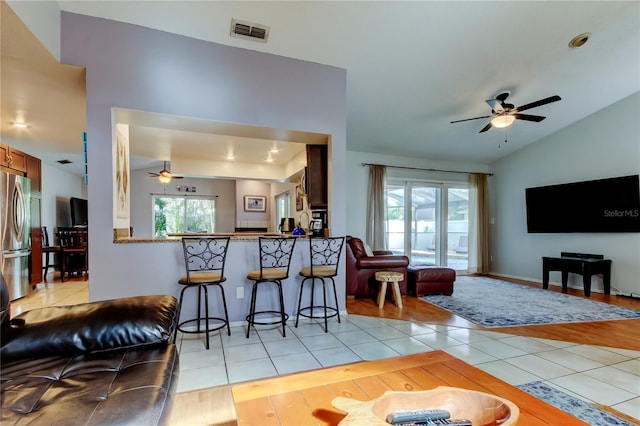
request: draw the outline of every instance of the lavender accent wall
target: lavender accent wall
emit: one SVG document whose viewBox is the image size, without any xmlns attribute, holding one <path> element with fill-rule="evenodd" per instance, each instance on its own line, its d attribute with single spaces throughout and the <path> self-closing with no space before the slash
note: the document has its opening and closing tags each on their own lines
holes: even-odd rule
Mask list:
<svg viewBox="0 0 640 426">
<path fill-rule="evenodd" d="M 334 183 L 346 182 L 346 71 L 338 68 L 207 42 L 133 25 L 63 12 L 61 35 L 61 62 L 87 67 L 88 186 L 90 233 L 90 299 L 95 300 L 139 294 L 178 294 L 176 281 L 183 271 L 183 259 L 177 244 L 113 244 L 112 239 L 112 216 L 111 107 L 117 107 L 221 121 L 331 134 L 330 171 L 332 233 L 344 236 L 346 217 L 346 186 Z M 344 303 L 344 266 L 339 278 L 339 300 Z M 240 286 L 243 282 L 229 284 Z"/>
</svg>

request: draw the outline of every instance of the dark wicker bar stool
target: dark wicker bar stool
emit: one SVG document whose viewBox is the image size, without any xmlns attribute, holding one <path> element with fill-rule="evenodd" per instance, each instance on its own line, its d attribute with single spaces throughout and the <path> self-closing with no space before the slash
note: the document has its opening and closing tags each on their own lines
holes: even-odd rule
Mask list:
<svg viewBox="0 0 640 426">
<path fill-rule="evenodd" d="M 184 293 L 188 288 L 198 288 L 197 317 L 180 322 L 178 326 L 179 332 L 192 334 L 205 333 L 206 337 L 206 349 L 209 349 L 209 333 L 227 327 L 227 334 L 231 335 L 224 289 L 222 283 L 226 281 L 224 274 L 224 268 L 229 242 L 229 237 L 202 237 L 192 238 L 184 237 L 182 241 L 185 260 L 186 274 L 179 279 L 178 283 L 184 286 L 180 293 L 179 308 L 181 312 Z M 209 317 L 208 287 L 213 285 L 219 288 L 223 305 L 224 317 Z M 196 330 L 183 328 L 190 324 L 196 324 Z M 201 308 L 202 296 L 204 296 L 204 314 L 202 314 Z M 201 328 L 204 321 L 204 330 Z M 211 320 L 214 324 L 210 325 Z"/>
<path fill-rule="evenodd" d="M 250 271 L 246 277 L 253 282 L 249 315 L 245 318 L 248 323 L 246 337 L 249 338 L 251 326 L 257 324 L 263 325 L 278 324 L 282 324 L 282 329 L 283 337 L 286 337 L 285 325 L 289 315 L 285 312 L 282 285 L 282 281 L 288 278 L 290 264 L 296 239 L 291 237 L 259 237 L 260 269 Z M 270 310 L 256 311 L 257 290 L 259 286 L 263 286 L 266 283 L 272 283 L 277 286 L 279 297 L 279 310 Z M 258 316 L 262 317 L 257 319 Z"/>
<path fill-rule="evenodd" d="M 329 237 L 323 238 L 309 237 L 310 259 L 310 265 L 302 268 L 298 275 L 304 277 L 300 285 L 298 307 L 295 326 L 297 327 L 300 316 L 311 318 L 323 318 L 325 333 L 328 332 L 328 318 L 336 316 L 340 324 L 337 295 L 334 278 L 337 274 L 340 257 L 345 237 Z M 319 279 L 322 284 L 322 292 L 323 300 L 321 305 L 314 302 L 315 292 L 315 281 Z M 327 301 L 327 292 L 325 280 L 330 280 L 332 284 L 335 306 L 328 306 Z M 310 284 L 310 302 L 308 306 L 302 306 L 302 297 L 305 283 Z M 318 314 L 314 315 L 314 308 Z"/>
</svg>

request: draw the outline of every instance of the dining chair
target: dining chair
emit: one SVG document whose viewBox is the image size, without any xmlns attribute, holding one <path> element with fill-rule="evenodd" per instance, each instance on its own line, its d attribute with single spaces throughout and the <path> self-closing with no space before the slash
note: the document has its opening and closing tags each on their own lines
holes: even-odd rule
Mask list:
<svg viewBox="0 0 640 426">
<path fill-rule="evenodd" d="M 61 279 L 63 283 L 66 278 L 70 277 L 75 273 L 80 274 L 86 281 L 88 277 L 88 228 L 84 227 L 58 227 L 57 232 L 58 240 L 60 244 L 60 263 Z"/>
<path fill-rule="evenodd" d="M 227 335 L 231 335 L 224 286 L 222 285 L 226 280 L 224 271 L 230 237 L 183 237 L 182 241 L 185 264 L 185 274 L 177 281 L 183 287 L 180 293 L 178 319 L 182 310 L 184 293 L 189 287 L 198 289 L 197 308 L 197 317 L 179 322 L 178 329 L 182 333 L 192 334 L 205 333 L 206 349 L 210 348 L 209 337 L 210 332 L 227 327 Z M 209 313 L 208 286 L 216 286 L 220 292 L 224 317 L 212 317 Z M 195 330 L 184 328 L 190 324 L 195 324 Z M 202 298 L 204 298 L 204 315 L 202 311 Z M 202 322 L 204 322 L 204 330 L 202 330 Z"/>
<path fill-rule="evenodd" d="M 304 278 L 300 285 L 295 327 L 297 327 L 300 316 L 311 318 L 324 318 L 324 331 L 328 333 L 328 318 L 337 316 L 338 323 L 341 323 L 339 312 L 336 288 L 334 278 L 337 274 L 342 248 L 344 244 L 345 237 L 309 237 L 309 265 L 302 268 L 298 274 Z M 331 280 L 334 299 L 334 306 L 327 305 L 327 284 L 325 280 Z M 315 302 L 316 293 L 315 288 L 316 279 L 320 281 L 322 285 L 322 305 Z M 302 306 L 302 298 L 305 284 L 310 284 L 308 293 L 311 302 L 306 306 Z"/>
<path fill-rule="evenodd" d="M 253 281 L 249 315 L 246 316 L 247 326 L 247 330 L 246 337 L 249 338 L 251 327 L 257 324 L 264 325 L 281 324 L 283 337 L 286 337 L 286 322 L 290 316 L 285 312 L 282 285 L 282 281 L 288 278 L 290 265 L 296 240 L 296 237 L 259 237 L 259 269 L 253 270 L 248 273 L 247 278 Z M 267 283 L 272 283 L 277 287 L 279 298 L 279 310 L 271 309 L 256 311 L 257 293 L 259 287 L 263 287 Z"/>
<path fill-rule="evenodd" d="M 47 226 L 42 226 L 42 252 L 45 256 L 45 262 L 43 266 L 44 273 L 43 274 L 43 278 L 46 282 L 46 277 L 48 273 L 48 270 L 50 267 L 55 269 L 56 266 L 59 266 L 59 263 L 52 263 L 50 257 L 54 255 L 56 256 L 53 262 L 60 262 L 60 255 L 61 247 L 58 245 L 50 245 L 49 235 L 48 231 Z"/>
</svg>

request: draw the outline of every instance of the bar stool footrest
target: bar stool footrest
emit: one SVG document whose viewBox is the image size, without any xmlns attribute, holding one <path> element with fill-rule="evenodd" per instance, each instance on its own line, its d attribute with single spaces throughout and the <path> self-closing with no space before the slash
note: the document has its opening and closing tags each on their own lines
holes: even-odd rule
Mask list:
<svg viewBox="0 0 640 426">
<path fill-rule="evenodd" d="M 299 315 L 308 318 L 316 319 L 321 318 L 325 318 L 324 312 L 325 308 L 323 304 L 318 306 L 311 306 L 303 307 L 299 308 Z M 331 318 L 339 315 L 337 308 L 326 306 L 327 313 L 326 318 Z M 320 311 L 320 315 L 305 314 L 304 311 L 308 311 L 311 312 L 312 310 L 316 310 Z"/>
<path fill-rule="evenodd" d="M 257 311 L 252 314 L 246 316 L 245 320 L 250 324 L 267 325 L 279 324 L 283 323 L 282 318 L 282 313 L 279 311 L 268 310 L 266 311 Z M 272 321 L 260 320 L 255 319 L 257 315 L 263 315 L 266 314 L 274 314 L 277 318 Z M 289 314 L 284 313 L 284 323 L 289 319 Z"/>
<path fill-rule="evenodd" d="M 210 333 L 221 329 L 228 326 L 228 322 L 224 318 L 214 317 L 210 317 L 206 318 L 198 318 L 186 320 L 178 324 L 177 330 L 183 333 L 190 334 L 198 334 L 207 332 L 205 322 L 208 318 L 209 322 L 208 332 Z M 183 327 L 187 325 L 194 323 L 197 325 L 200 324 L 200 330 L 185 330 Z M 213 325 L 210 321 L 214 321 Z M 230 333 L 230 330 L 227 331 Z"/>
</svg>

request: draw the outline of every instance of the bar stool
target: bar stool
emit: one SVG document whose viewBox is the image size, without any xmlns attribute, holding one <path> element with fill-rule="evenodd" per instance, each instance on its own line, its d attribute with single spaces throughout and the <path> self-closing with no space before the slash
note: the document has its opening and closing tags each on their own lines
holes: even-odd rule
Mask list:
<svg viewBox="0 0 640 426">
<path fill-rule="evenodd" d="M 319 238 L 309 237 L 310 257 L 310 265 L 301 269 L 299 275 L 304 277 L 300 285 L 298 307 L 295 326 L 298 327 L 299 316 L 303 316 L 309 318 L 324 318 L 325 332 L 328 333 L 328 318 L 337 316 L 338 322 L 341 322 L 339 314 L 337 295 L 334 278 L 337 274 L 340 257 L 345 237 L 333 237 Z M 322 282 L 323 300 L 323 305 L 314 305 L 315 282 L 316 278 Z M 331 280 L 333 290 L 335 306 L 333 307 L 327 305 L 327 295 L 325 278 Z M 307 306 L 300 306 L 305 283 L 310 279 L 310 304 Z M 321 310 L 320 314 L 314 316 L 314 309 Z"/>
<path fill-rule="evenodd" d="M 222 283 L 226 281 L 224 274 L 224 268 L 230 237 L 186 237 L 182 239 L 185 262 L 186 274 L 179 279 L 178 283 L 184 286 L 180 292 L 179 307 L 181 312 L 184 293 L 188 288 L 198 288 L 197 318 L 185 320 L 179 323 L 178 330 L 187 334 L 206 333 L 206 349 L 209 349 L 209 333 L 227 327 L 227 334 L 230 335 L 230 329 L 225 294 Z M 209 317 L 208 291 L 206 287 L 211 285 L 217 286 L 220 290 L 224 312 L 224 317 Z M 196 330 L 185 330 L 184 326 L 195 323 L 197 326 Z M 204 316 L 201 315 L 201 303 L 202 295 L 204 295 Z M 201 324 L 204 320 L 205 329 L 201 331 Z M 210 327 L 210 321 L 218 322 Z M 180 311 L 177 316 L 180 318 Z"/>
<path fill-rule="evenodd" d="M 253 281 L 249 315 L 245 316 L 248 323 L 246 337 L 249 338 L 251 326 L 257 324 L 263 325 L 282 324 L 283 337 L 286 337 L 286 333 L 285 328 L 289 315 L 285 312 L 282 288 L 282 280 L 288 279 L 289 269 L 296 238 L 288 237 L 259 237 L 260 269 L 254 270 L 249 272 L 246 278 Z M 277 286 L 279 294 L 279 311 L 271 310 L 256 311 L 257 290 L 260 284 L 271 282 Z M 279 319 L 262 318 L 257 320 L 256 316 L 277 315 Z"/>
</svg>

